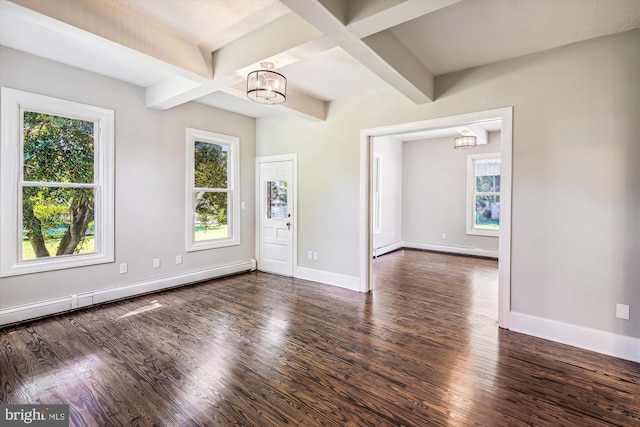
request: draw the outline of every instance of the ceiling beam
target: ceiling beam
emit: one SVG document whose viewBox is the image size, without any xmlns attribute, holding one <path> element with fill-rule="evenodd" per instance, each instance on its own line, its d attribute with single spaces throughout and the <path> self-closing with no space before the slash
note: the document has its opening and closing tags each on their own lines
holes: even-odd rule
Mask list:
<svg viewBox="0 0 640 427">
<path fill-rule="evenodd" d="M 390 5 L 388 0 L 352 0 L 350 3 L 349 21 L 347 27 L 356 37 L 363 38 L 388 29 L 461 1 L 462 0 L 406 0 L 394 3 Z"/>
<path fill-rule="evenodd" d="M 209 85 L 178 75 L 173 75 L 145 88 L 145 103 L 147 108 L 166 110 L 209 94 L 216 90 L 215 86 L 210 84 Z"/>
<path fill-rule="evenodd" d="M 434 76 L 405 48 L 393 54 L 386 51 L 387 47 L 391 45 L 396 45 L 400 42 L 389 37 L 371 39 L 366 43 L 351 32 L 343 22 L 342 17 L 337 17 L 323 2 L 335 10 L 338 3 L 334 0 L 307 0 L 303 1 L 293 0 L 279 0 L 296 14 L 333 40 L 339 46 L 397 90 L 417 104 L 433 101 L 433 84 Z M 404 61 L 418 67 L 416 71 L 407 72 L 409 67 L 400 66 Z M 343 8 L 339 12 L 343 14 Z"/>
<path fill-rule="evenodd" d="M 154 25 L 131 14 L 125 12 L 105 2 L 99 1 L 58 0 L 54 1 L 30 0 L 12 0 L 13 3 L 113 42 L 203 77 L 210 77 L 212 72 L 211 56 L 209 52 L 204 52 L 194 45 Z"/>
<path fill-rule="evenodd" d="M 477 145 L 484 145 L 488 144 L 488 132 L 486 128 L 480 125 L 476 124 L 468 124 L 462 127 L 468 129 L 472 135 L 476 136 L 477 140 Z"/>
<path fill-rule="evenodd" d="M 249 67 L 253 67 L 264 61 L 269 61 L 273 62 L 273 58 L 282 53 L 314 41 L 322 36 L 319 31 L 295 14 L 289 14 L 272 23 L 229 44 L 213 53 L 213 80 L 222 81 L 237 78 L 236 73 Z M 275 63 L 276 68 L 288 65 L 285 63 Z"/>
<path fill-rule="evenodd" d="M 74 0 L 41 1 L 33 0 L 0 0 L 2 10 L 0 32 L 1 41 L 9 46 L 31 52 L 37 51 L 40 55 L 57 61 L 123 80 L 146 88 L 145 105 L 149 108 L 165 110 L 225 89 L 232 84 L 244 85 L 244 77 L 236 67 L 247 66 L 264 59 L 246 45 L 231 43 L 237 50 L 233 52 L 228 48 L 219 58 L 235 57 L 235 62 L 218 62 L 217 76 L 214 80 L 213 55 L 142 20 L 105 3 L 96 1 L 78 2 Z M 281 42 L 270 45 L 271 50 L 263 46 L 262 55 L 266 52 L 274 55 L 292 52 L 301 57 L 329 49 L 336 45 L 303 20 L 292 14 L 286 19 L 277 21 L 276 25 L 267 26 L 246 42 L 264 45 L 272 36 Z M 326 107 L 325 102 L 289 88 L 286 107 L 282 110 L 315 121 L 326 120 Z M 244 91 L 228 91 L 235 96 L 246 99 Z M 287 28 L 295 30 L 295 36 L 285 35 Z M 109 55 L 96 55 L 107 51 Z"/>
<path fill-rule="evenodd" d="M 410 96 L 406 95 L 418 104 L 433 100 L 434 94 L 434 77 L 424 66 L 420 60 L 390 31 L 386 30 L 372 35 L 365 38 L 363 42 L 397 73 L 404 79 L 396 78 L 396 87 L 404 86 L 407 93 L 415 94 L 415 88 L 419 91 L 416 95 Z"/>
<path fill-rule="evenodd" d="M 326 116 L 327 106 L 325 102 L 295 89 L 291 87 L 287 87 L 286 102 L 282 104 L 264 105 L 264 107 L 274 111 L 283 111 L 305 119 L 317 122 L 326 120 Z M 220 90 L 223 92 L 246 99 L 246 82 L 240 82 L 232 86 Z"/>
</svg>

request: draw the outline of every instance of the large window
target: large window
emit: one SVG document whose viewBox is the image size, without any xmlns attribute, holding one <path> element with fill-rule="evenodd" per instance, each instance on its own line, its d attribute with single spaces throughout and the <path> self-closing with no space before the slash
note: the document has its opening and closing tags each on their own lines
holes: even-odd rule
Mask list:
<svg viewBox="0 0 640 427">
<path fill-rule="evenodd" d="M 240 243 L 239 197 L 238 158 L 238 138 L 195 129 L 187 128 L 187 189 L 188 199 L 187 250 L 190 251 L 235 245 Z"/>
<path fill-rule="evenodd" d="M 7 276 L 82 266 L 113 261 L 113 111 L 96 107 L 6 88 L 2 88 L 2 144 L 0 155 L 2 170 L 0 218 L 2 223 L 1 264 L 2 276 Z"/>
<path fill-rule="evenodd" d="M 500 198 L 501 162 L 499 153 L 468 155 L 468 184 L 467 223 L 467 233 L 486 236 L 498 236 L 500 223 Z"/>
</svg>

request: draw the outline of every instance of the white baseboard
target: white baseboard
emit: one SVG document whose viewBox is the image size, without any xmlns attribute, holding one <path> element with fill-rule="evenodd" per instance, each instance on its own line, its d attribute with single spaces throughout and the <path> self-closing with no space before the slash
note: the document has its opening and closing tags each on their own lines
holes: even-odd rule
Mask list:
<svg viewBox="0 0 640 427">
<path fill-rule="evenodd" d="M 402 247 L 406 248 L 427 250 L 440 252 L 460 254 L 484 257 L 493 258 L 498 259 L 498 251 L 484 249 L 463 247 L 440 245 L 402 241 Z"/>
<path fill-rule="evenodd" d="M 360 278 L 356 276 L 352 276 L 336 273 L 312 269 L 298 266 L 295 270 L 294 274 L 296 278 L 318 282 L 351 290 L 358 292 L 360 284 Z"/>
<path fill-rule="evenodd" d="M 54 314 L 66 311 L 134 296 L 215 278 L 248 271 L 255 269 L 256 260 L 246 260 L 248 261 L 213 268 L 136 282 L 111 288 L 71 295 L 59 298 L 12 307 L 0 310 L 0 326 Z"/>
<path fill-rule="evenodd" d="M 509 329 L 514 331 L 573 346 L 640 363 L 640 339 L 575 325 L 512 311 L 509 315 Z"/>
<path fill-rule="evenodd" d="M 374 257 L 380 256 L 385 254 L 402 248 L 403 247 L 402 242 L 397 242 L 392 244 L 384 246 L 374 249 Z"/>
</svg>

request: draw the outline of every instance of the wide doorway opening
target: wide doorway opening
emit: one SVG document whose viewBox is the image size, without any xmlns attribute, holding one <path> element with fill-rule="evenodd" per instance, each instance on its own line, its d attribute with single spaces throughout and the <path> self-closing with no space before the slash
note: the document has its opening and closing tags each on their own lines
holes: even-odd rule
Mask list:
<svg viewBox="0 0 640 427">
<path fill-rule="evenodd" d="M 361 131 L 361 188 L 360 192 L 361 218 L 360 266 L 361 292 L 367 292 L 376 288 L 373 265 L 375 257 L 387 252 L 403 248 L 418 249 L 494 258 L 498 259 L 497 284 L 497 319 L 500 327 L 508 328 L 508 316 L 510 309 L 510 274 L 511 196 L 512 108 L 499 109 L 365 130 Z M 445 149 L 459 152 L 463 150 L 453 148 L 453 135 L 463 129 L 483 129 L 487 131 L 484 144 L 493 143 L 486 148 L 475 151 L 488 151 L 475 156 L 467 156 L 474 150 L 465 150 L 463 154 L 455 153 L 459 157 L 464 156 L 466 162 L 469 157 L 469 168 L 452 172 L 457 174 L 448 179 L 439 177 L 436 185 L 451 186 L 453 181 L 469 183 L 468 172 L 476 166 L 472 159 L 485 157 L 488 152 L 499 157 L 500 180 L 498 192 L 494 184 L 491 194 L 472 194 L 462 198 L 469 199 L 462 211 L 463 220 L 450 226 L 452 231 L 438 230 L 437 239 L 433 236 L 420 235 L 415 229 L 419 229 L 420 218 L 411 218 L 410 211 L 415 211 L 418 206 L 437 205 L 437 200 L 433 203 L 419 199 L 421 183 L 416 184 L 415 193 L 409 199 L 406 193 L 401 196 L 405 199 L 394 202 L 402 208 L 397 214 L 385 212 L 379 208 L 385 203 L 381 179 L 393 166 L 385 167 L 384 155 L 374 149 L 376 141 L 385 140 L 390 143 L 406 144 L 412 141 L 427 140 L 435 138 L 450 138 L 451 144 Z M 481 239 L 473 228 L 475 206 L 482 206 L 483 222 L 480 228 L 493 223 L 491 213 L 493 208 L 493 221 L 499 216 L 500 229 L 494 229 L 493 245 L 485 246 L 473 244 Z M 385 223 L 385 216 L 394 215 L 401 225 L 392 230 L 393 237 L 381 245 L 380 236 L 389 225 Z M 409 233 L 409 227 L 403 227 L 402 221 L 414 223 L 414 230 Z M 491 177 L 486 178 L 481 173 L 480 180 L 489 182 Z M 489 243 L 492 239 L 488 237 L 483 237 Z M 488 160 L 479 160 L 480 165 Z M 491 132 L 499 132 L 491 137 Z M 479 235 L 486 234 L 481 229 Z"/>
</svg>

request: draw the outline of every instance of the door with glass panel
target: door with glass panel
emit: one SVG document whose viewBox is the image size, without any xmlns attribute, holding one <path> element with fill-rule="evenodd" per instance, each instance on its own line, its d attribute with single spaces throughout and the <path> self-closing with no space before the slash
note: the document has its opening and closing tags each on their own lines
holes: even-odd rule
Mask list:
<svg viewBox="0 0 640 427">
<path fill-rule="evenodd" d="M 289 276 L 293 276 L 293 189 L 292 160 L 265 162 L 259 164 L 260 182 L 260 202 L 259 211 L 260 215 L 259 226 L 260 253 L 258 266 L 259 270 Z"/>
</svg>

